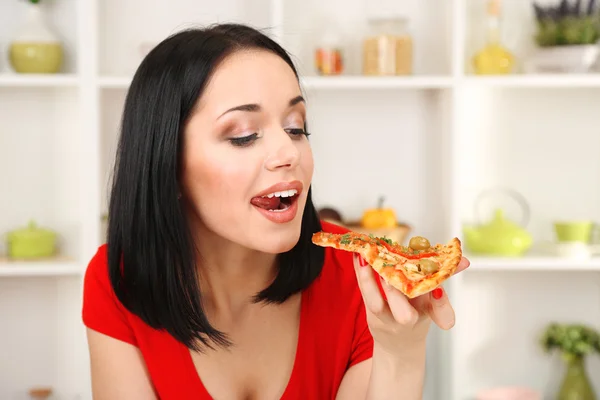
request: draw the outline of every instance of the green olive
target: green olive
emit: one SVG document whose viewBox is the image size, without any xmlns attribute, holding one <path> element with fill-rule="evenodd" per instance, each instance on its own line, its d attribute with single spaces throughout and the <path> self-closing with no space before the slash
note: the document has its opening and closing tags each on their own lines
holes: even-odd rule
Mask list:
<svg viewBox="0 0 600 400">
<path fill-rule="evenodd" d="M 420 259 L 418 263 L 421 270 L 424 274 L 431 274 L 437 272 L 439 269 L 439 265 L 435 261 L 428 259 Z"/>
<path fill-rule="evenodd" d="M 430 244 L 429 240 L 423 237 L 419 236 L 415 236 L 410 239 L 409 243 L 409 247 L 413 249 L 414 250 L 425 250 L 430 248 Z"/>
</svg>

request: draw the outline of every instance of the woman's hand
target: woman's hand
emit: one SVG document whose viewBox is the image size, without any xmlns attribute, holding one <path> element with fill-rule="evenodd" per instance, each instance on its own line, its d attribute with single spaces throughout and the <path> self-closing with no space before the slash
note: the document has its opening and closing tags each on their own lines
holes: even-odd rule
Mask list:
<svg viewBox="0 0 600 400">
<path fill-rule="evenodd" d="M 410 349 L 424 348 L 430 321 L 436 323 L 441 329 L 448 330 L 454 326 L 455 318 L 454 311 L 446 294 L 440 286 L 428 293 L 413 299 L 408 298 L 398 290 L 386 284 L 375 272 L 360 255 L 354 252 L 354 265 L 363 299 L 366 307 L 367 321 L 377 347 L 392 356 L 397 355 L 401 358 L 403 354 L 408 355 Z M 469 261 L 463 257 L 457 268 L 456 273 L 463 271 L 470 265 Z M 386 299 L 382 295 L 376 280 L 381 279 Z"/>
<path fill-rule="evenodd" d="M 401 398 L 407 400 L 422 399 L 425 373 L 426 340 L 430 322 L 434 321 L 439 327 L 446 330 L 453 327 L 455 320 L 454 311 L 444 291 L 439 287 L 428 293 L 410 300 L 398 290 L 387 285 L 359 255 L 354 253 L 354 266 L 365 305 L 368 325 L 374 340 L 373 355 L 366 396 L 367 400 L 382 400 Z M 469 261 L 464 257 L 459 264 L 456 273 L 469 267 Z M 385 295 L 384 299 L 377 283 L 377 279 L 381 280 Z"/>
</svg>

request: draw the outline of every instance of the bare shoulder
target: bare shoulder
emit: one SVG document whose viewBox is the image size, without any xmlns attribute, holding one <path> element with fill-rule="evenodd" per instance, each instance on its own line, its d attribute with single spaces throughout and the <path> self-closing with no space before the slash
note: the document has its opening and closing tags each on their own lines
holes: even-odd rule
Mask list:
<svg viewBox="0 0 600 400">
<path fill-rule="evenodd" d="M 87 333 L 91 367 L 93 399 L 98 400 L 131 400 L 142 399 L 146 400 L 157 399 L 140 350 L 135 346 L 88 328 Z"/>
</svg>

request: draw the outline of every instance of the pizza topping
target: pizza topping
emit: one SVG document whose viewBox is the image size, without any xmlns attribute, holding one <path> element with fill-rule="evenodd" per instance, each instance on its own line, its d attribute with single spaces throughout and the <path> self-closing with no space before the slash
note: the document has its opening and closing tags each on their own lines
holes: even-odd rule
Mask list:
<svg viewBox="0 0 600 400">
<path fill-rule="evenodd" d="M 385 251 L 381 251 L 378 253 L 378 257 L 387 261 L 398 263 L 398 259 L 391 254 Z"/>
<path fill-rule="evenodd" d="M 415 236 L 410 239 L 409 243 L 409 247 L 414 250 L 427 250 L 431 248 L 431 246 L 429 240 L 421 236 Z"/>
<path fill-rule="evenodd" d="M 385 248 L 390 252 L 401 256 L 408 259 L 419 259 L 427 257 L 437 256 L 438 254 L 436 252 L 424 250 L 415 250 L 409 247 L 400 246 L 397 244 L 392 242 L 390 245 L 389 239 L 385 240 L 387 238 L 377 238 L 378 243 Z"/>
<path fill-rule="evenodd" d="M 432 274 L 438 271 L 440 268 L 439 264 L 435 261 L 430 259 L 425 258 L 420 260 L 419 259 L 418 264 L 420 271 L 426 275 Z"/>
<path fill-rule="evenodd" d="M 345 244 L 350 244 L 352 240 L 351 235 L 349 234 L 345 234 L 341 236 L 340 240 L 340 244 L 344 245 Z"/>
<path fill-rule="evenodd" d="M 406 262 L 403 266 L 405 270 L 416 273 L 420 273 L 421 272 L 420 267 L 419 265 Z"/>
</svg>

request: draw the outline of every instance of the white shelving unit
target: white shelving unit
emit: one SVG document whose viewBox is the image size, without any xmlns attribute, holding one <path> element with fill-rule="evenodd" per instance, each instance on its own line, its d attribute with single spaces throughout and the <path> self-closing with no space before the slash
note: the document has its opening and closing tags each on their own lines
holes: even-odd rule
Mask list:
<svg viewBox="0 0 600 400">
<path fill-rule="evenodd" d="M 106 211 L 107 187 L 123 102 L 134 70 L 141 60 L 140 45 L 156 43 L 181 27 L 233 20 L 267 28 L 294 56 L 302 75 L 302 86 L 307 96 L 315 162 L 314 195 L 317 206 L 335 206 L 349 219 L 355 219 L 381 195 L 414 230 L 438 242 L 462 234 L 462 223 L 473 222 L 473 200 L 485 187 L 508 186 L 524 195 L 533 211 L 527 228 L 537 242 L 551 239 L 553 219 L 582 218 L 600 221 L 600 141 L 596 111 L 600 96 L 600 75 L 477 77 L 470 75 L 469 57 L 481 42 L 481 0 L 455 0 L 447 2 L 334 0 L 226 0 L 216 3 L 188 0 L 154 2 L 151 8 L 141 0 L 44 0 L 50 22 L 66 43 L 67 61 L 63 74 L 27 76 L 9 72 L 6 48 L 22 16 L 23 4 L 17 1 L 0 2 L 0 156 L 2 191 L 0 198 L 0 234 L 26 225 L 30 218 L 60 233 L 61 259 L 41 262 L 12 262 L 0 257 L 0 354 L 0 399 L 21 399 L 32 386 L 51 385 L 62 399 L 91 399 L 86 340 L 80 317 L 82 279 L 87 263 L 103 240 L 101 217 Z M 546 391 L 560 372 L 558 361 L 541 353 L 536 338 L 549 321 L 579 321 L 600 327 L 600 260 L 572 261 L 541 255 L 529 255 L 518 259 L 471 257 L 472 268 L 446 283 L 457 312 L 457 324 L 451 332 L 431 331 L 426 399 L 471 400 L 479 390 L 493 386 L 524 385 Z M 360 46 L 369 12 L 399 6 L 410 17 L 416 52 L 414 76 L 375 78 L 359 76 Z M 312 69 L 312 41 L 317 38 L 324 21 L 334 21 L 348 42 L 348 76 L 316 77 Z M 521 58 L 531 44 L 530 3 L 506 1 L 506 30 L 514 34 L 506 40 Z M 600 362 L 592 357 L 587 366 L 600 392 Z M 359 166 L 351 177 L 342 173 L 351 162 Z M 368 178 L 370 187 L 356 187 L 361 178 Z M 519 218 L 514 209 L 508 209 L 509 217 Z"/>
</svg>

